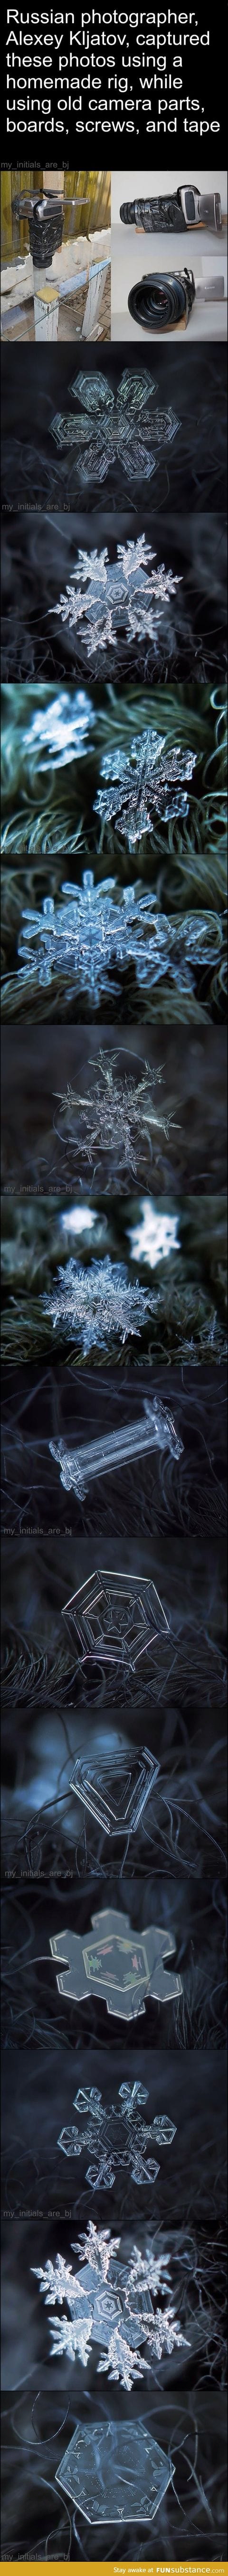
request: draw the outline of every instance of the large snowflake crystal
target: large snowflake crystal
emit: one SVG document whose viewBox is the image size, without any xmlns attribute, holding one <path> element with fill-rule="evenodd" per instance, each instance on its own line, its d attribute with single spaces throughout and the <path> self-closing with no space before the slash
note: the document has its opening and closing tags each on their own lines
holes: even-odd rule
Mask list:
<svg viewBox="0 0 228 2576">
<path fill-rule="evenodd" d="M 130 756 L 119 750 L 104 754 L 102 761 L 102 775 L 107 784 L 98 791 L 95 807 L 103 821 L 115 820 L 121 837 L 126 840 L 131 852 L 144 834 L 153 829 L 153 816 L 154 812 L 165 821 L 179 814 L 186 816 L 188 812 L 188 797 L 181 784 L 186 779 L 191 780 L 197 755 L 188 749 L 184 750 L 177 744 L 173 750 L 167 750 L 166 739 L 149 728 L 142 736 L 132 741 Z"/>
<path fill-rule="evenodd" d="M 79 690 L 69 696 L 69 691 L 61 691 L 59 696 L 52 699 L 48 689 L 45 693 L 45 706 L 39 703 L 30 719 L 30 724 L 23 734 L 23 749 L 36 769 L 46 769 L 49 761 L 54 765 L 55 769 L 68 765 L 74 757 L 83 758 L 87 749 L 88 734 L 94 721 L 93 710 L 89 699 L 84 690 Z"/>
<path fill-rule="evenodd" d="M 154 640 L 158 623 L 169 600 L 175 593 L 182 577 L 165 570 L 164 564 L 156 567 L 154 551 L 143 537 L 117 544 L 116 560 L 110 563 L 106 545 L 98 554 L 97 547 L 90 551 L 79 548 L 77 561 L 72 578 L 58 602 L 53 614 L 78 631 L 79 638 L 86 647 L 89 659 L 93 659 L 99 649 L 102 654 L 107 647 L 116 647 L 119 637 L 125 635 L 130 643 L 134 638 Z"/>
<path fill-rule="evenodd" d="M 149 992 L 168 975 L 181 992 L 192 993 L 192 969 L 212 961 L 217 953 L 217 924 L 214 915 L 195 913 L 170 918 L 155 908 L 156 900 L 151 891 L 145 893 L 142 881 L 120 891 L 114 877 L 106 878 L 95 887 L 92 871 L 85 871 L 81 885 L 64 882 L 60 893 L 68 899 L 55 907 L 53 899 L 47 895 L 41 911 L 24 910 L 18 952 L 22 962 L 20 972 L 24 983 L 36 972 L 41 989 L 51 984 L 52 973 L 62 975 L 87 996 L 93 1011 L 99 1006 L 100 998 L 119 995 L 119 974 L 132 967 L 135 971 L 139 987 Z"/>
<path fill-rule="evenodd" d="M 118 2101 L 104 2108 L 100 2091 L 95 2087 L 79 2089 L 74 2100 L 80 2123 L 62 2129 L 57 2142 L 62 2152 L 71 2160 L 80 2158 L 82 2152 L 91 2153 L 91 2160 L 86 2170 L 86 2180 L 93 2191 L 102 2186 L 111 2190 L 118 2172 L 126 2171 L 139 2187 L 146 2183 L 153 2185 L 160 2170 L 160 2164 L 147 2153 L 150 2142 L 166 2146 L 171 2143 L 176 2133 L 175 2125 L 164 2114 L 159 2114 L 152 2124 L 141 2117 L 141 2109 L 148 2100 L 148 2090 L 136 2080 L 132 2088 L 126 2081 L 119 2086 Z"/>
<path fill-rule="evenodd" d="M 73 1334 L 86 1357 L 94 1346 L 105 1348 L 112 1335 L 124 1343 L 130 1337 L 139 1335 L 148 1317 L 154 1312 L 155 1298 L 137 1282 L 129 1283 L 125 1266 L 121 1263 L 112 1263 L 108 1254 L 101 1262 L 94 1260 L 88 1270 L 77 1266 L 73 1258 L 63 1267 L 59 1264 L 58 1273 L 59 1286 L 50 1293 L 43 1295 L 42 1303 L 44 1312 L 51 1317 L 54 1329 L 60 1324 L 64 1330 Z"/>
<path fill-rule="evenodd" d="M 155 1106 L 153 1095 L 153 1083 L 162 1081 L 161 1068 L 156 1069 L 154 1076 L 149 1064 L 145 1061 L 143 1073 L 138 1081 L 131 1072 L 122 1074 L 118 1068 L 118 1056 L 112 1055 L 112 1062 L 101 1047 L 98 1056 L 94 1061 L 94 1069 L 98 1077 L 91 1090 L 82 1095 L 74 1090 L 72 1085 L 68 1084 L 66 1093 L 58 1096 L 61 1102 L 61 1113 L 66 1112 L 68 1126 L 71 1119 L 71 1112 L 77 1111 L 80 1129 L 80 1155 L 92 1165 L 97 1150 L 103 1154 L 114 1153 L 119 1166 L 129 1170 L 136 1178 L 138 1165 L 137 1157 L 140 1151 L 140 1161 L 145 1160 L 142 1151 L 142 1138 L 146 1141 L 150 1153 L 152 1131 L 159 1132 L 168 1140 L 171 1120 L 167 1113 L 160 1115 Z M 75 1141 L 75 1130 L 73 1125 L 71 1140 Z"/>
<path fill-rule="evenodd" d="M 121 2238 L 112 2239 L 109 2229 L 98 2230 L 91 2220 L 87 2230 L 72 2247 L 79 2259 L 78 2273 L 74 2275 L 62 2256 L 57 2256 L 56 2267 L 48 2260 L 45 2267 L 34 2267 L 46 2305 L 51 2308 L 65 2304 L 69 2311 L 69 2317 L 55 2318 L 52 2325 L 52 2356 L 66 2353 L 70 2360 L 78 2356 L 85 2370 L 94 2344 L 101 2346 L 101 2358 L 97 2365 L 98 2373 L 107 2372 L 111 2381 L 119 2381 L 123 2387 L 130 2390 L 134 2382 L 142 2378 L 155 2356 L 158 2360 L 186 2342 L 175 2314 L 171 2293 L 169 2257 L 154 2250 L 153 2243 L 146 2244 L 145 2257 L 135 2245 L 127 2262 L 118 2260 Z"/>
<path fill-rule="evenodd" d="M 83 405 L 82 413 L 57 413 L 52 423 L 52 433 L 59 449 L 76 449 L 78 475 L 81 482 L 86 483 L 92 479 L 102 483 L 119 460 L 125 474 L 131 479 L 151 479 L 158 461 L 157 451 L 171 443 L 179 427 L 179 422 L 171 407 L 149 410 L 149 403 L 157 388 L 148 369 L 135 373 L 127 368 L 121 379 L 116 401 L 106 379 L 92 371 L 89 377 L 79 373 L 72 385 L 73 397 Z"/>
</svg>

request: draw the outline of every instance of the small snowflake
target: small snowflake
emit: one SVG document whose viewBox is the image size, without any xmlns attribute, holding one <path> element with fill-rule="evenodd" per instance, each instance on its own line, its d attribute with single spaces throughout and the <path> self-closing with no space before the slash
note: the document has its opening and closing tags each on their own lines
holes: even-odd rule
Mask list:
<svg viewBox="0 0 228 2576">
<path fill-rule="evenodd" d="M 47 702 L 44 708 L 39 704 L 30 720 L 30 724 L 23 734 L 22 741 L 23 749 L 36 769 L 46 769 L 49 759 L 57 769 L 67 765 L 72 761 L 72 757 L 84 757 L 87 749 L 88 734 L 94 721 L 93 710 L 89 699 L 83 690 L 79 690 L 70 697 L 66 690 L 52 700 L 47 692 Z"/>
<path fill-rule="evenodd" d="M 92 371 L 89 376 L 78 375 L 72 385 L 73 397 L 83 405 L 82 413 L 57 414 L 52 423 L 52 433 L 59 449 L 76 449 L 77 474 L 81 482 L 86 483 L 92 479 L 102 483 L 119 460 L 124 472 L 131 479 L 150 480 L 157 466 L 159 449 L 171 444 L 180 424 L 170 405 L 150 411 L 149 406 L 156 387 L 149 370 L 137 371 L 126 369 L 121 379 L 116 401 L 106 379 Z"/>
<path fill-rule="evenodd" d="M 117 2103 L 105 2108 L 97 2088 L 79 2089 L 74 2100 L 74 2107 L 78 2111 L 82 2125 L 80 2129 L 75 2124 L 61 2131 L 58 2144 L 64 2154 L 72 2159 L 91 2148 L 92 2154 L 92 2165 L 87 2167 L 86 2178 L 93 2191 L 103 2183 L 107 2189 L 113 2187 L 116 2170 L 127 2170 L 139 2187 L 146 2182 L 155 2182 L 160 2169 L 159 2164 L 147 2156 L 148 2143 L 159 2140 L 160 2145 L 166 2145 L 172 2142 L 176 2132 L 174 2124 L 164 2115 L 158 2114 L 152 2124 L 139 2116 L 148 2098 L 147 2089 L 136 2081 L 132 2088 L 128 2083 L 120 2085 Z"/>
<path fill-rule="evenodd" d="M 54 1329 L 60 1324 L 63 1329 L 73 1334 L 87 1356 L 94 1345 L 104 1347 L 112 1334 L 125 1343 L 126 1339 L 140 1333 L 149 1315 L 153 1313 L 155 1301 L 150 1292 L 141 1287 L 139 1282 L 129 1283 L 126 1270 L 122 1263 L 112 1263 L 108 1255 L 102 1262 L 93 1261 L 89 1270 L 78 1268 L 73 1258 L 66 1265 L 65 1269 L 59 1264 L 58 1273 L 59 1287 L 50 1294 L 44 1294 L 42 1300 L 44 1313 L 52 1319 Z"/>
<path fill-rule="evenodd" d="M 148 636 L 153 642 L 158 622 L 169 599 L 174 595 L 182 577 L 165 570 L 164 564 L 156 568 L 154 552 L 143 537 L 117 544 L 116 561 L 110 564 L 106 545 L 98 554 L 96 547 L 90 552 L 80 548 L 73 576 L 59 600 L 53 614 L 73 628 L 77 628 L 87 649 L 89 658 L 94 658 L 98 650 L 103 654 L 107 646 L 116 646 L 119 634 L 124 629 L 129 640 Z"/>
<path fill-rule="evenodd" d="M 153 829 L 153 813 L 157 814 L 165 821 L 179 814 L 186 815 L 188 811 L 188 794 L 182 790 L 182 780 L 191 779 L 197 756 L 188 749 L 184 752 L 178 744 L 172 751 L 167 749 L 165 738 L 149 728 L 142 736 L 132 741 L 130 757 L 126 757 L 122 751 L 104 754 L 102 762 L 102 777 L 109 783 L 98 791 L 95 807 L 103 821 L 115 820 L 121 837 L 126 840 L 129 850 L 133 850 L 143 835 Z"/>
</svg>

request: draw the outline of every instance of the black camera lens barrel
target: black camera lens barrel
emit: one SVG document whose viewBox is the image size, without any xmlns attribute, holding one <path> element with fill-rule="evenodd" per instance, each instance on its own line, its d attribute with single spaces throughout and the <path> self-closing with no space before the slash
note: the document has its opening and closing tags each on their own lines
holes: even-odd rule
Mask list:
<svg viewBox="0 0 228 2576">
<path fill-rule="evenodd" d="M 170 195 L 163 199 L 159 197 L 139 199 L 123 203 L 120 208 L 120 220 L 126 226 L 133 225 L 147 233 L 153 232 L 170 231 L 186 232 L 185 218 L 182 210 L 179 192 L 176 196 Z"/>
<path fill-rule="evenodd" d="M 182 325 L 187 325 L 194 301 L 195 287 L 193 273 L 186 270 L 181 273 L 166 274 L 147 274 L 131 289 L 128 299 L 128 308 L 133 318 L 142 328 L 149 329 L 161 334 Z"/>
</svg>

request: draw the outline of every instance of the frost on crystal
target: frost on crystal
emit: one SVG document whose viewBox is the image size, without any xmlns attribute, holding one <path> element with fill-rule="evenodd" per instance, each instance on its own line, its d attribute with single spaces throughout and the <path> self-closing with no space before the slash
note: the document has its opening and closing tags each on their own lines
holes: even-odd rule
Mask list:
<svg viewBox="0 0 228 2576">
<path fill-rule="evenodd" d="M 102 2185 L 108 2189 L 112 2189 L 117 2172 L 126 2171 L 140 2188 L 145 2183 L 154 2184 L 160 2169 L 159 2163 L 148 2154 L 148 2147 L 156 2141 L 165 2146 L 171 2143 L 176 2133 L 175 2125 L 164 2115 L 157 2115 L 152 2124 L 140 2115 L 148 2098 L 148 2090 L 136 2080 L 132 2088 L 128 2082 L 120 2084 L 117 2103 L 104 2108 L 101 2094 L 97 2088 L 80 2088 L 74 2099 L 74 2107 L 79 2115 L 80 2127 L 78 2123 L 61 2130 L 58 2142 L 62 2152 L 70 2159 L 78 2159 L 83 2152 L 91 2154 L 91 2161 L 86 2170 L 86 2179 L 93 2192 Z"/>
<path fill-rule="evenodd" d="M 185 817 L 188 812 L 188 795 L 182 788 L 182 781 L 191 779 L 197 755 L 188 749 L 182 751 L 179 744 L 172 750 L 167 749 L 165 738 L 148 728 L 144 735 L 132 741 L 130 757 L 126 757 L 122 750 L 103 755 L 102 764 L 102 777 L 108 783 L 98 791 L 95 808 L 103 821 L 115 820 L 121 837 L 127 841 L 128 846 L 131 851 L 146 832 L 153 830 L 153 813 L 166 821 L 180 814 Z"/>
<path fill-rule="evenodd" d="M 106 545 L 98 554 L 97 547 L 90 551 L 80 548 L 73 576 L 59 600 L 53 613 L 71 628 L 76 628 L 82 643 L 86 646 L 89 659 L 93 659 L 98 650 L 103 653 L 106 647 L 115 647 L 123 629 L 129 642 L 137 637 L 143 640 L 147 635 L 153 643 L 157 629 L 157 625 L 170 598 L 174 595 L 182 577 L 165 570 L 164 564 L 156 568 L 154 551 L 143 537 L 117 544 L 116 561 L 110 563 Z"/>
<path fill-rule="evenodd" d="M 127 2389 L 142 2377 L 155 2356 L 158 2360 L 186 2342 L 175 2314 L 171 2292 L 169 2255 L 155 2252 L 152 2244 L 147 2244 L 144 2257 L 138 2247 L 134 2245 L 128 2261 L 119 2259 L 120 2237 L 112 2238 L 108 2229 L 98 2229 L 91 2220 L 87 2229 L 72 2247 L 78 2257 L 78 2269 L 75 2275 L 62 2257 L 57 2257 L 56 2267 L 49 2260 L 44 2267 L 33 2267 L 47 2307 L 66 2305 L 70 2314 L 53 2320 L 51 2355 L 66 2353 L 70 2360 L 78 2356 L 85 2370 L 94 2343 L 101 2346 L 101 2358 L 97 2365 L 98 2374 L 103 2371 Z"/>
<path fill-rule="evenodd" d="M 89 376 L 78 375 L 72 385 L 72 394 L 83 406 L 81 413 L 57 414 L 52 423 L 52 433 L 59 449 L 76 449 L 77 470 L 80 481 L 86 483 L 93 479 L 103 483 L 110 470 L 114 468 L 118 460 L 127 476 L 147 480 L 151 478 L 157 466 L 159 449 L 171 445 L 180 425 L 171 407 L 149 409 L 150 401 L 156 390 L 156 384 L 147 368 L 140 372 L 126 369 L 121 379 L 116 401 L 106 379 L 92 371 Z"/>
<path fill-rule="evenodd" d="M 125 1266 L 121 1263 L 112 1263 L 108 1254 L 101 1262 L 94 1260 L 88 1270 L 77 1266 L 73 1258 L 63 1267 L 59 1264 L 58 1273 L 59 1287 L 42 1297 L 43 1312 L 52 1318 L 54 1330 L 57 1324 L 74 1335 L 86 1356 L 95 1345 L 104 1349 L 112 1334 L 124 1343 L 128 1338 L 139 1334 L 147 1319 L 154 1310 L 155 1298 L 137 1282 L 129 1283 Z"/>
<path fill-rule="evenodd" d="M 49 692 L 47 705 L 43 708 L 40 702 L 30 721 L 29 727 L 23 734 L 23 751 L 28 754 L 33 767 L 43 770 L 47 768 L 48 761 L 54 764 L 55 769 L 68 765 L 74 756 L 83 757 L 87 749 L 88 734 L 94 721 L 93 711 L 90 700 L 84 690 L 77 690 L 70 699 L 68 691 L 63 691 L 49 703 Z"/>
<path fill-rule="evenodd" d="M 65 1094 L 58 1095 L 61 1105 L 61 1113 L 66 1112 L 68 1125 L 72 1111 L 77 1110 L 80 1124 L 80 1154 L 92 1165 L 95 1152 L 114 1153 L 118 1163 L 137 1177 L 137 1149 L 142 1161 L 142 1139 L 145 1139 L 150 1152 L 152 1131 L 159 1132 L 169 1140 L 170 1125 L 174 1123 L 167 1112 L 159 1115 L 153 1099 L 153 1083 L 162 1082 L 161 1068 L 156 1068 L 155 1076 L 146 1060 L 141 1078 L 138 1082 L 131 1072 L 122 1074 L 118 1069 L 118 1057 L 113 1056 L 111 1061 L 101 1047 L 98 1056 L 93 1062 L 98 1077 L 91 1090 L 81 1096 L 69 1083 Z"/>
<path fill-rule="evenodd" d="M 55 907 L 52 897 L 45 897 L 42 911 L 24 910 L 18 952 L 22 962 L 20 972 L 24 983 L 36 972 L 41 989 L 51 985 L 52 973 L 63 975 L 87 997 L 94 1011 L 102 998 L 119 995 L 119 974 L 130 967 L 134 969 L 139 987 L 150 992 L 167 974 L 180 992 L 192 993 L 191 969 L 211 961 L 217 927 L 214 914 L 189 913 L 171 918 L 156 909 L 152 891 L 145 893 L 142 881 L 120 890 L 114 877 L 105 878 L 95 887 L 92 871 L 85 871 L 81 886 L 64 881 L 61 892 L 68 899 Z"/>
</svg>

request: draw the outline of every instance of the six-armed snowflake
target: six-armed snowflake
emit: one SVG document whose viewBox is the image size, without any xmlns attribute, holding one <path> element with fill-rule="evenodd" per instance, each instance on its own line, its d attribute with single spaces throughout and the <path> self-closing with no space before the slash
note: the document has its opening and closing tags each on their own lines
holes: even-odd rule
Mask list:
<svg viewBox="0 0 228 2576">
<path fill-rule="evenodd" d="M 89 659 L 96 657 L 98 651 L 103 654 L 106 647 L 116 647 L 120 635 L 124 634 L 130 643 L 134 638 L 155 640 L 158 622 L 170 598 L 174 595 L 182 577 L 165 570 L 164 564 L 156 568 L 154 552 L 143 536 L 117 544 L 116 561 L 110 562 L 106 545 L 98 554 L 97 547 L 90 551 L 79 548 L 77 562 L 72 577 L 53 612 L 72 628 L 77 628 L 79 638 L 86 647 Z"/>
<path fill-rule="evenodd" d="M 175 2314 L 171 2292 L 169 2255 L 154 2250 L 152 2242 L 146 2245 L 145 2256 L 135 2244 L 128 2261 L 118 2260 L 121 2238 L 112 2239 L 109 2229 L 98 2230 L 91 2219 L 87 2230 L 72 2247 L 80 2260 L 76 2275 L 62 2256 L 57 2255 L 56 2265 L 47 2259 L 45 2267 L 34 2267 L 47 2306 L 51 2309 L 58 2306 L 69 2310 L 69 2316 L 53 2319 L 51 2354 L 58 2357 L 65 2353 L 71 2361 L 77 2356 L 86 2370 L 93 2344 L 100 2344 L 102 2357 L 97 2365 L 98 2373 L 107 2372 L 111 2381 L 118 2381 L 128 2390 L 153 2363 L 153 2355 L 158 2361 L 186 2342 Z"/>
<path fill-rule="evenodd" d="M 150 2142 L 165 2146 L 171 2143 L 176 2133 L 176 2126 L 163 2114 L 158 2114 L 152 2124 L 141 2117 L 141 2111 L 148 2099 L 148 2090 L 136 2080 L 133 2086 L 126 2082 L 119 2085 L 118 2102 L 103 2107 L 101 2092 L 95 2087 L 79 2089 L 74 2098 L 74 2104 L 80 2123 L 62 2129 L 57 2143 L 68 2159 L 78 2159 L 84 2151 L 91 2151 L 91 2159 L 86 2171 L 86 2180 L 93 2191 L 102 2185 L 108 2189 L 112 2188 L 117 2174 L 125 2170 L 131 2174 L 132 2180 L 140 2186 L 154 2183 L 160 2170 L 160 2164 L 147 2153 Z"/>
<path fill-rule="evenodd" d="M 112 876 L 95 886 L 92 872 L 86 870 L 81 885 L 65 882 L 61 894 L 68 899 L 57 907 L 49 895 L 44 899 L 43 910 L 23 912 L 19 948 L 21 980 L 28 982 L 35 971 L 41 988 L 51 984 L 52 972 L 66 977 L 73 991 L 76 983 L 81 995 L 86 994 L 94 1012 L 102 997 L 119 995 L 119 975 L 124 971 L 135 970 L 138 985 L 149 993 L 167 976 L 178 988 L 178 992 L 192 994 L 192 971 L 212 960 L 218 951 L 218 930 L 215 916 L 196 913 L 173 916 L 172 921 L 156 908 L 156 900 L 151 891 L 145 894 L 143 883 L 120 890 Z"/>
<path fill-rule="evenodd" d="M 114 820 L 122 837 L 127 841 L 129 850 L 133 850 L 144 834 L 153 829 L 153 818 L 154 812 L 166 821 L 180 814 L 185 817 L 188 812 L 188 797 L 182 786 L 182 781 L 191 779 L 197 755 L 188 749 L 182 751 L 179 744 L 172 750 L 167 749 L 165 738 L 148 728 L 144 734 L 132 741 L 130 757 L 126 757 L 122 750 L 104 754 L 102 761 L 102 776 L 107 783 L 97 794 L 95 809 L 105 821 Z"/>
<path fill-rule="evenodd" d="M 157 388 L 148 369 L 136 373 L 127 368 L 121 379 L 116 401 L 107 380 L 93 371 L 89 376 L 78 375 L 71 387 L 72 395 L 84 406 L 81 413 L 56 414 L 52 423 L 52 433 L 60 450 L 66 448 L 76 450 L 77 473 L 80 481 L 86 483 L 93 479 L 102 483 L 119 460 L 125 474 L 134 479 L 151 479 L 157 465 L 159 448 L 170 446 L 180 424 L 171 406 L 155 408 L 153 412 L 149 410 L 150 401 Z"/>
</svg>

